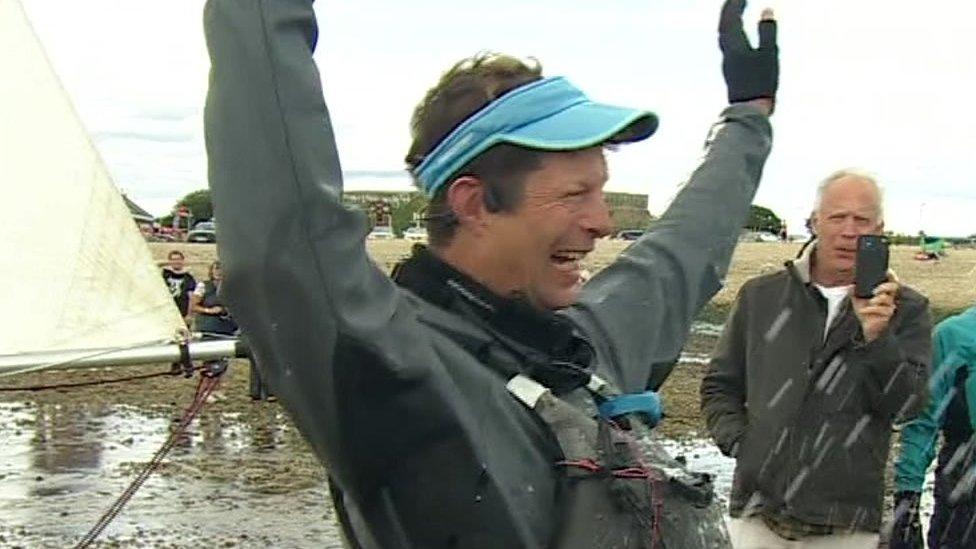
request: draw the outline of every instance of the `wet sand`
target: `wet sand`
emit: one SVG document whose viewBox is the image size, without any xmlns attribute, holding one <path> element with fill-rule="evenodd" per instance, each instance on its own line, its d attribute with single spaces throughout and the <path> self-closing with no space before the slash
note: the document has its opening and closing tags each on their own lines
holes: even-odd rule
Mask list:
<svg viewBox="0 0 976 549">
<path fill-rule="evenodd" d="M 341 547 L 322 469 L 277 403 L 253 402 L 247 397 L 247 361 L 235 361 L 217 392 L 177 446 L 100 538 L 99 547 Z M 123 384 L 33 393 L 0 393 L 0 528 L 0 547 L 66 547 L 78 542 L 169 436 L 171 429 L 192 396 L 196 381 L 170 376 Z M 168 364 L 133 368 L 21 376 L 15 380 L 18 385 L 117 377 L 168 369 Z"/>
</svg>

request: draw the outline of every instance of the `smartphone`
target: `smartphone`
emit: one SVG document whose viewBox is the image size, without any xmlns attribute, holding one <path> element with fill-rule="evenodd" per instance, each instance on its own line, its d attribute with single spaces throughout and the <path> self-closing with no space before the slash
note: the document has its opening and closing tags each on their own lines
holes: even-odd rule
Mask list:
<svg viewBox="0 0 976 549">
<path fill-rule="evenodd" d="M 887 274 L 889 262 L 889 244 L 887 239 L 880 235 L 862 235 L 858 237 L 856 256 L 855 277 L 855 296 L 861 298 L 872 298 L 874 288 L 887 280 Z"/>
</svg>

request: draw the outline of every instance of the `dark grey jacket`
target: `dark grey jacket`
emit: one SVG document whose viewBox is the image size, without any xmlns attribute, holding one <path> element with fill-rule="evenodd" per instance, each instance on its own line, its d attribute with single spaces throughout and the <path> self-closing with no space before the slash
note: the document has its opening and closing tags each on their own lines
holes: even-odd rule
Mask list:
<svg viewBox="0 0 976 549">
<path fill-rule="evenodd" d="M 213 72 L 205 113 L 211 187 L 221 228 L 219 249 L 225 272 L 224 295 L 246 334 L 267 379 L 344 494 L 346 527 L 367 547 L 545 547 L 557 536 L 562 520 L 558 447 L 544 423 L 506 390 L 507 377 L 486 366 L 478 343 L 494 338 L 479 325 L 399 288 L 368 258 L 364 241 L 368 226 L 364 215 L 341 205 L 342 177 L 330 122 L 312 52 L 318 34 L 310 0 L 210 0 L 204 16 Z M 672 363 L 679 354 L 696 311 L 718 290 L 770 148 L 771 132 L 767 117 L 747 105 L 728 107 L 709 139 L 703 161 L 653 230 L 587 284 L 579 304 L 562 314 L 594 346 L 596 371 L 625 391 L 642 391 L 655 365 Z"/>
<path fill-rule="evenodd" d="M 737 459 L 730 504 L 733 517 L 762 511 L 816 525 L 878 531 L 883 503 L 883 477 L 889 451 L 892 423 L 912 418 L 925 404 L 930 358 L 930 318 L 927 299 L 903 285 L 896 312 L 887 330 L 876 340 L 863 345 L 859 323 L 847 299 L 824 340 L 827 302 L 809 280 L 809 261 L 813 245 L 802 260 L 787 263 L 785 270 L 751 279 L 741 289 L 701 385 L 702 407 L 711 434 L 724 453 Z"/>
</svg>

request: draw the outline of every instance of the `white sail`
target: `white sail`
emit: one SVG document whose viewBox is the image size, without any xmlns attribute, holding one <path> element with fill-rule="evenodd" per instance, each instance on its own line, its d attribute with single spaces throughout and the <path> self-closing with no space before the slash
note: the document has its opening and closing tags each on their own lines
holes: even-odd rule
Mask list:
<svg viewBox="0 0 976 549">
<path fill-rule="evenodd" d="M 65 92 L 27 18 L 19 0 L 0 0 L 0 107 L 0 202 L 4 209 L 0 234 L 0 305 L 3 311 L 0 323 L 0 355 L 80 349 L 120 348 L 173 337 L 183 323 L 140 233 Z"/>
</svg>

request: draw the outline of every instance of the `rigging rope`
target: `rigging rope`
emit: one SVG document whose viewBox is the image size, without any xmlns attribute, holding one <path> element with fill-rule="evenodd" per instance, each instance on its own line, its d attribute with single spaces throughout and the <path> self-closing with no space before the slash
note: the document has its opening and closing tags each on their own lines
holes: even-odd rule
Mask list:
<svg viewBox="0 0 976 549">
<path fill-rule="evenodd" d="M 14 392 L 19 391 L 32 392 L 36 391 L 83 387 L 112 384 L 153 378 L 157 377 L 179 375 L 185 372 L 182 370 L 166 370 L 163 371 L 117 378 L 106 379 L 102 380 L 94 380 L 79 382 L 74 382 L 25 386 L 0 387 L 0 392 Z M 201 369 L 200 367 L 194 367 L 191 371 L 197 371 Z"/>
<path fill-rule="evenodd" d="M 211 375 L 201 374 L 192 402 L 186 410 L 179 424 L 173 431 L 165 442 L 129 485 L 89 531 L 82 538 L 74 549 L 83 549 L 89 547 L 105 529 L 118 515 L 130 500 L 180 439 L 184 436 L 189 425 L 200 411 L 210 395 L 220 382 L 220 376 L 221 372 Z"/>
</svg>

